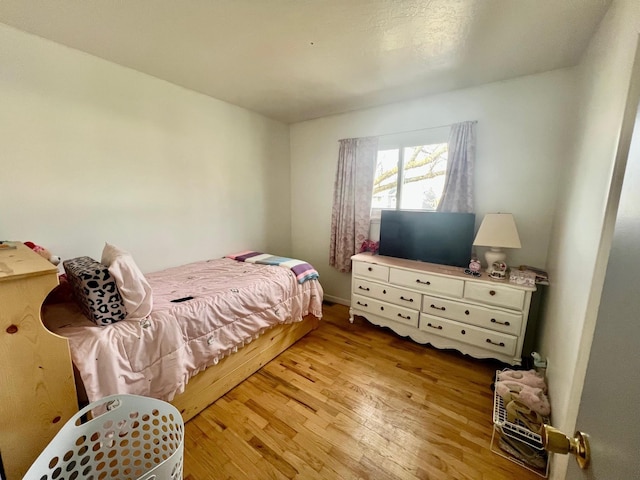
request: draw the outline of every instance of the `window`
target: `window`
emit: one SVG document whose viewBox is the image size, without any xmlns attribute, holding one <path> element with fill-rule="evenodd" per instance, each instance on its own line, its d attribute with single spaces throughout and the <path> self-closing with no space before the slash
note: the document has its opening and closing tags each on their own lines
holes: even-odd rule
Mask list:
<svg viewBox="0 0 640 480">
<path fill-rule="evenodd" d="M 447 163 L 448 145 L 445 140 L 448 130 L 447 128 L 444 136 L 441 132 L 431 132 L 428 138 L 410 138 L 408 134 L 394 136 L 394 138 L 380 143 L 374 180 L 372 203 L 372 217 L 379 218 L 381 209 L 431 210 L 435 210 L 442 195 L 444 184 Z"/>
</svg>

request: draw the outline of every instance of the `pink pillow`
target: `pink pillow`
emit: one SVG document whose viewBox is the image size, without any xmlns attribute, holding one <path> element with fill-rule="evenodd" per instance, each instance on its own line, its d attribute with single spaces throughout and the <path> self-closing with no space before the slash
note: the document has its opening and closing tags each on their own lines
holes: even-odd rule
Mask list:
<svg viewBox="0 0 640 480">
<path fill-rule="evenodd" d="M 148 316 L 152 310 L 152 291 L 150 285 L 132 258 L 131 254 L 109 243 L 105 243 L 101 259 L 101 263 L 108 267 L 109 272 L 114 279 L 124 303 L 127 313 L 126 320 L 140 320 Z"/>
</svg>

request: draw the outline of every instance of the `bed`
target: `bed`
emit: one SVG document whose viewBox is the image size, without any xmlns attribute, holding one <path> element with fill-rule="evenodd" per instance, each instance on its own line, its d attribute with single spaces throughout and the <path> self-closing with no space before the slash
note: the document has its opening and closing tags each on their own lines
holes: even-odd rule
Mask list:
<svg viewBox="0 0 640 480">
<path fill-rule="evenodd" d="M 74 301 L 67 295 L 55 295 L 43 305 L 42 319 L 51 331 L 68 339 L 76 376 L 80 401 L 90 402 L 114 393 L 127 393 L 148 396 L 171 402 L 180 410 L 186 422 L 317 326 L 322 314 L 322 290 L 316 274 L 302 278 L 286 265 L 264 263 L 249 263 L 247 256 L 238 259 L 222 258 L 198 262 L 144 275 L 147 285 L 137 290 L 140 295 L 152 294 L 152 307 L 147 315 L 145 302 L 125 306 L 129 314 L 138 308 L 138 313 L 111 323 L 102 323 L 104 319 L 90 319 L 81 302 Z M 119 284 L 123 297 L 132 292 Z M 108 271 L 113 273 L 113 262 Z"/>
</svg>

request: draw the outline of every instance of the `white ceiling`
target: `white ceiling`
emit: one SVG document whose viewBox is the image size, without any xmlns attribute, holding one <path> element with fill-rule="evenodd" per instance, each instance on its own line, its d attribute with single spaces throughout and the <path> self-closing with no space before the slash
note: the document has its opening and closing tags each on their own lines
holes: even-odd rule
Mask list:
<svg viewBox="0 0 640 480">
<path fill-rule="evenodd" d="M 0 0 L 0 22 L 288 123 L 549 70 L 575 65 L 611 0 L 189 0 Z"/>
</svg>

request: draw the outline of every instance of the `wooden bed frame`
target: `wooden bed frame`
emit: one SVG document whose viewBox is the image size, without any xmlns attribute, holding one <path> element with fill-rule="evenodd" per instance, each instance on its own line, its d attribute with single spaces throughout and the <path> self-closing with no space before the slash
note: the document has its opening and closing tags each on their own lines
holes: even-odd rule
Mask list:
<svg viewBox="0 0 640 480">
<path fill-rule="evenodd" d="M 20 480 L 34 461 L 59 430 L 78 410 L 78 404 L 87 398 L 71 361 L 68 340 L 49 331 L 40 317 L 41 307 L 48 293 L 58 284 L 57 268 L 22 244 L 18 244 L 16 249 L 0 251 L 0 377 L 0 460 L 5 472 L 5 480 Z M 182 414 L 184 421 L 188 421 L 319 325 L 319 319 L 309 314 L 300 322 L 272 327 L 257 339 L 190 379 L 184 392 L 171 402 Z"/>
<path fill-rule="evenodd" d="M 177 395 L 171 403 L 180 411 L 185 422 L 191 419 L 230 390 L 239 384 L 308 333 L 318 327 L 319 321 L 315 316 L 307 315 L 303 321 L 287 325 L 281 325 L 273 327 L 257 339 L 222 360 L 216 365 L 208 368 L 191 379 L 187 385 L 184 393 Z"/>
<path fill-rule="evenodd" d="M 222 359 L 217 365 L 211 366 L 190 379 L 183 393 L 175 396 L 171 403 L 181 412 L 184 422 L 187 422 L 243 381 L 300 339 L 319 326 L 319 319 L 312 315 L 307 315 L 301 322 L 285 325 L 277 325 L 268 330 L 257 339 L 241 348 L 236 352 Z M 74 368 L 74 372 L 78 401 L 81 406 L 88 404 L 87 396 L 78 371 Z"/>
</svg>

